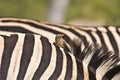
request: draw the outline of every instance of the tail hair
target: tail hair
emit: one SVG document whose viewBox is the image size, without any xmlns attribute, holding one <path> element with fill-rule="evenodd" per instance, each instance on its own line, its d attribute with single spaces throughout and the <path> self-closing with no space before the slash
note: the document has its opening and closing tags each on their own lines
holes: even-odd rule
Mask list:
<svg viewBox="0 0 120 80">
<path fill-rule="evenodd" d="M 97 78 L 96 79 L 102 80 L 104 78 L 102 77 L 106 77 L 103 75 L 106 75 L 106 73 L 117 65 L 119 61 L 119 55 L 113 52 L 114 51 L 109 51 L 104 45 L 96 44 L 98 43 L 90 44 L 82 50 L 81 51 L 81 47 L 82 41 L 78 40 L 79 39 L 74 39 L 72 43 L 73 47 L 72 51 L 74 56 L 75 56 L 78 63 L 78 64 L 82 64 L 83 66 L 87 66 L 88 69 L 92 75 L 95 75 L 93 76 Z"/>
</svg>

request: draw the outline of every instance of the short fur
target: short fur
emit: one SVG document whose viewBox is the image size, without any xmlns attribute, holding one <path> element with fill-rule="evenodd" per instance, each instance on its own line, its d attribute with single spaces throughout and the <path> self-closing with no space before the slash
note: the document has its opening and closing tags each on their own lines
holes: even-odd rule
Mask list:
<svg viewBox="0 0 120 80">
<path fill-rule="evenodd" d="M 75 56 L 78 63 L 78 64 L 82 64 L 83 68 L 85 67 L 83 66 L 87 66 L 88 71 L 87 78 L 86 77 L 85 75 L 84 76 L 84 80 L 87 79 L 89 76 L 89 80 L 109 80 L 109 79 L 111 80 L 115 75 L 111 76 L 113 77 L 108 76 L 110 73 L 110 76 L 112 72 L 115 72 L 114 70 L 115 67 L 115 70 L 117 66 L 117 69 L 117 70 L 119 70 L 119 71 L 118 71 L 116 71 L 116 74 L 119 72 L 120 74 L 120 70 L 120 69 L 119 69 L 118 69 L 118 67 L 120 68 L 117 64 L 119 62 L 119 58 L 118 55 L 111 51 L 107 51 L 109 50 L 103 46 L 100 45 L 96 43 L 95 44 L 91 44 L 82 51 L 81 50 L 81 41 L 76 39 L 75 40 L 74 39 L 72 43 L 73 47 L 73 53 Z M 85 73 L 84 72 L 83 70 L 83 73 L 84 74 L 87 74 Z M 119 77 L 115 78 L 116 79 Z"/>
</svg>

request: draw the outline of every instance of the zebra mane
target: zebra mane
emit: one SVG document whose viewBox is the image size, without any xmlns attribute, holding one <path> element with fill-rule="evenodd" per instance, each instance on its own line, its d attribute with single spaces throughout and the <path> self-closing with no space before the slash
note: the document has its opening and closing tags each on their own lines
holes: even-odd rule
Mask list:
<svg viewBox="0 0 120 80">
<path fill-rule="evenodd" d="M 87 73 L 89 73 L 88 75 L 98 79 L 98 80 L 102 80 L 103 76 L 105 77 L 104 75 L 111 69 L 117 66 L 117 64 L 119 61 L 119 56 L 113 52 L 108 50 L 107 48 L 101 45 L 96 43 L 94 44 L 89 44 L 89 46 L 84 48 L 85 49 L 81 50 L 81 43 L 83 43 L 79 41 L 81 40 L 76 40 L 78 39 L 74 40 L 73 41 L 72 43 L 74 47 L 73 48 L 73 53 L 76 58 L 76 59 L 78 63 L 78 64 L 82 64 L 83 68 L 87 68 L 88 69 L 84 69 L 83 72 L 85 73 L 88 71 L 84 71 L 86 70 L 90 71 Z M 78 42 L 77 44 L 75 43 Z"/>
</svg>

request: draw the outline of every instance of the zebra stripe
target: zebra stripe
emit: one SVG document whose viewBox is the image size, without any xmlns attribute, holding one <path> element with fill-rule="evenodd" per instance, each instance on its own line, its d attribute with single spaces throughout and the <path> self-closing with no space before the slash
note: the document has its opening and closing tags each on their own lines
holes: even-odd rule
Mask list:
<svg viewBox="0 0 120 80">
<path fill-rule="evenodd" d="M 120 65 L 118 65 L 116 66 L 111 69 L 104 75 L 103 80 L 109 79 L 110 80 L 120 80 Z"/>
<path fill-rule="evenodd" d="M 73 38 L 78 38 L 82 39 L 83 43 L 82 50 L 90 44 L 88 43 L 93 43 L 94 41 L 94 43 L 98 42 L 97 43 L 105 45 L 110 50 L 116 51 L 114 52 L 120 54 L 120 42 L 119 44 L 120 38 L 120 27 L 106 26 L 100 26 L 94 27 L 88 26 L 90 27 L 85 26 L 81 26 L 77 27 L 79 26 L 66 25 L 58 24 L 47 22 L 38 21 L 34 20 L 27 19 L 13 18 L 2 17 L 1 19 L 0 17 L 0 30 L 5 31 L 17 32 L 24 33 L 30 33 L 39 34 L 44 36 L 48 38 L 49 39 L 53 40 L 53 43 L 56 35 L 57 34 L 65 33 L 64 34 L 66 35 L 63 38 L 70 44 L 71 41 L 69 41 L 75 39 Z"/>
<path fill-rule="evenodd" d="M 77 63 L 75 57 L 71 54 L 67 52 L 63 52 L 65 51 L 63 49 L 58 47 L 55 43 L 51 42 L 51 40 L 45 37 L 39 35 L 31 34 L 15 34 L 11 33 L 13 34 L 0 34 L 0 72 L 0 80 L 38 80 L 49 80 L 47 79 L 56 80 L 56 79 L 63 80 L 76 80 L 80 78 L 78 75 Z"/>
<path fill-rule="evenodd" d="M 76 57 L 77 62 L 81 65 L 81 74 L 83 74 L 83 79 L 81 80 L 119 80 L 120 78 L 120 64 L 117 63 L 119 63 L 119 59 L 118 55 L 114 54 L 113 52 L 109 52 L 106 48 L 103 47 L 105 46 L 101 46 L 98 44 L 93 44 L 89 45 L 86 49 L 85 47 L 83 51 L 73 55 L 77 56 Z"/>
<path fill-rule="evenodd" d="M 31 34 L 12 34 L 14 33 L 8 34 L 3 34 L 5 33 L 1 34 L 0 39 L 2 45 L 0 49 L 2 49 L 0 60 L 1 60 L 0 64 L 0 79 L 3 80 L 14 80 L 18 79 L 23 80 L 32 80 L 30 79 L 36 80 L 49 79 L 54 80 L 58 79 L 67 80 L 104 80 L 108 79 L 113 80 L 119 80 L 119 77 L 120 67 L 118 63 L 119 59 L 117 55 L 112 52 L 107 52 L 109 51 L 105 48 L 101 46 L 97 45 L 91 45 L 86 48 L 81 52 L 75 52 L 76 54 L 72 53 L 76 56 L 75 57 L 70 53 L 65 52 L 54 43 L 49 40 L 45 37 L 39 35 Z M 79 45 L 78 47 L 80 49 L 81 49 Z M 76 50 L 76 47 L 72 47 L 75 48 Z"/>
</svg>

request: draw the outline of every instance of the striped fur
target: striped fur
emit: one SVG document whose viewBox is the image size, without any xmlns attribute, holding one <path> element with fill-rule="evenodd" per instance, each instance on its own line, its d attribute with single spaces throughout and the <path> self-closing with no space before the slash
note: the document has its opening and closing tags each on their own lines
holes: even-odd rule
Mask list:
<svg viewBox="0 0 120 80">
<path fill-rule="evenodd" d="M 49 39 L 49 40 L 45 37 L 39 35 L 31 34 L 15 34 L 11 33 L 4 34 L 4 33 L 0 35 L 0 80 L 17 80 L 15 79 L 22 80 L 32 80 L 30 79 L 37 80 L 49 80 L 47 79 L 56 80 L 102 80 L 112 79 L 113 80 L 119 80 L 119 78 L 120 66 L 118 65 L 117 64 L 119 60 L 118 56 L 112 52 L 108 52 L 105 48 L 99 45 L 91 45 L 86 48 L 81 52 L 80 51 L 82 50 L 79 50 L 81 46 L 81 42 L 79 41 L 74 40 L 75 43 L 73 47 L 73 53 L 75 56 L 75 57 L 70 53 L 64 52 L 64 50 L 60 48 L 54 43 Z M 77 41 L 77 46 L 76 44 Z M 110 75 L 111 77 L 108 76 Z M 114 71 L 114 75 L 113 73 Z"/>
<path fill-rule="evenodd" d="M 82 50 L 78 50 L 80 49 L 80 46 L 75 47 L 76 52 L 75 50 L 74 54 L 81 70 L 81 72 L 80 72 L 83 77 L 83 79 L 81 80 L 120 80 L 120 64 L 117 63 L 119 63 L 119 59 L 118 55 L 117 55 L 112 52 L 107 50 L 105 47 L 98 44 L 92 44 L 87 47 L 85 48 L 84 49 L 81 53 L 80 51 Z M 74 43 L 76 44 L 76 40 Z M 77 47 L 78 49 L 76 49 Z"/>
<path fill-rule="evenodd" d="M 24 79 L 22 78 L 29 79 L 49 79 L 47 78 L 54 79 L 64 79 L 68 80 L 71 79 L 76 80 L 74 79 L 83 80 L 104 80 L 108 79 L 119 80 L 119 65 L 115 65 L 119 62 L 118 61 L 117 53 L 120 53 L 120 28 L 118 27 L 111 27 L 113 26 L 105 27 L 77 27 L 69 25 L 61 25 L 52 23 L 36 21 L 34 20 L 25 19 L 13 18 L 0 18 L 0 34 L 2 35 L 0 38 L 0 44 L 2 45 L 0 48 L 0 63 L 1 67 L 0 72 L 0 78 L 4 78 L 2 80 L 8 79 L 9 80 L 12 78 L 15 79 Z M 75 57 L 71 54 L 66 53 L 61 49 L 54 44 L 53 43 L 55 39 L 56 34 L 61 34 L 59 33 L 63 33 L 65 34 L 64 38 L 70 45 L 72 40 L 75 38 L 80 38 L 83 42 L 81 43 L 81 47 L 78 45 L 81 48 L 77 49 L 74 49 L 76 46 L 73 47 L 73 52 L 75 56 Z M 98 45 L 90 45 L 89 47 L 89 43 L 97 43 L 105 45 L 105 50 L 101 47 Z M 12 34 L 19 33 L 25 33 L 25 34 L 26 35 L 11 35 L 7 36 L 2 34 L 7 34 L 11 33 L 12 31 Z M 112 54 L 115 52 L 108 52 L 108 49 L 111 50 L 115 51 L 116 54 Z M 37 57 L 40 57 L 44 58 L 43 60 Z M 32 33 L 31 35 L 26 34 L 26 33 Z M 48 50 L 46 49 L 51 50 L 51 52 L 47 51 Z M 40 66 L 37 65 L 42 65 L 42 69 Z M 39 36 L 39 39 L 35 39 L 33 38 L 38 38 Z M 39 34 L 37 35 L 32 35 L 34 34 Z M 45 56 L 43 57 L 43 52 Z M 37 53 L 41 53 L 42 54 L 37 54 Z M 40 59 L 39 61 L 38 63 L 38 59 Z M 25 40 L 27 39 L 28 41 Z M 36 41 L 36 46 L 35 44 Z M 45 43 L 44 45 L 42 44 Z M 37 45 L 40 44 L 42 45 Z M 82 46 L 82 51 L 81 49 Z M 18 58 L 13 58 L 16 57 Z"/>
<path fill-rule="evenodd" d="M 0 72 L 0 80 L 49 80 L 47 79 L 54 80 L 77 80 L 77 79 L 79 80 L 80 77 L 78 73 L 77 64 L 75 57 L 71 54 L 66 52 L 64 52 L 64 50 L 60 48 L 54 43 L 49 39 L 49 40 L 45 37 L 39 35 L 31 34 L 0 34 Z"/>
<path fill-rule="evenodd" d="M 120 42 L 119 44 L 120 38 L 120 27 L 106 26 L 101 26 L 93 27 L 89 26 L 89 27 L 82 26 L 76 27 L 71 25 L 67 25 L 57 24 L 49 22 L 45 22 L 33 20 L 28 19 L 12 18 L 2 17 L 4 18 L 0 18 L 0 30 L 5 31 L 18 32 L 25 33 L 29 33 L 40 34 L 54 41 L 56 34 L 64 33 L 65 34 L 64 38 L 70 45 L 71 40 L 75 38 L 79 38 L 82 39 L 83 43 L 82 44 L 82 49 L 83 51 L 84 47 L 87 47 L 89 43 L 96 43 L 103 44 L 107 47 L 108 47 L 109 50 L 112 50 L 116 52 L 114 53 L 119 53 L 120 55 Z"/>
</svg>

